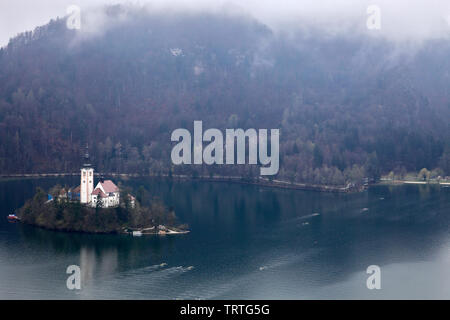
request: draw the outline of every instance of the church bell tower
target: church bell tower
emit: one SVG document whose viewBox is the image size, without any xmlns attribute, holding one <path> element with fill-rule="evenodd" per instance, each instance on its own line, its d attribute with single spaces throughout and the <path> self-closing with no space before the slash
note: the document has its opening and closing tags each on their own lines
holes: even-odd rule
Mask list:
<svg viewBox="0 0 450 320">
<path fill-rule="evenodd" d="M 82 168 L 81 169 L 80 193 L 80 202 L 86 204 L 90 203 L 91 201 L 91 195 L 93 191 L 94 181 L 94 170 L 89 162 L 89 158 L 88 145 L 86 147 L 86 152 L 84 158 L 84 163 Z"/>
</svg>

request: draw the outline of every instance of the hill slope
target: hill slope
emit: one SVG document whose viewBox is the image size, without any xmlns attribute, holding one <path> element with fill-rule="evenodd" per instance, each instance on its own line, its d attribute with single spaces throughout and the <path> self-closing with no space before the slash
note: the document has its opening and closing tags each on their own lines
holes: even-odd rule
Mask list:
<svg viewBox="0 0 450 320">
<path fill-rule="evenodd" d="M 157 173 L 172 170 L 176 173 L 203 174 L 212 173 L 253 176 L 259 172 L 250 166 L 198 167 L 194 166 L 170 168 L 170 132 L 180 127 L 192 130 L 193 120 L 202 120 L 206 128 L 280 128 L 280 178 L 312 183 L 343 184 L 349 181 L 359 181 L 363 176 L 377 177 L 392 170 L 400 174 L 410 171 L 439 168 L 435 173 L 450 175 L 450 97 L 447 89 L 450 78 L 450 44 L 438 41 L 430 42 L 411 53 L 381 39 L 361 36 L 331 37 L 318 33 L 277 34 L 251 17 L 213 14 L 154 14 L 133 8 L 116 6 L 103 9 L 103 24 L 78 31 L 66 29 L 65 20 L 57 20 L 13 39 L 0 53 L 0 169 L 1 173 L 44 172 L 68 172 L 78 170 L 83 147 L 88 140 L 97 171 L 110 172 Z"/>
</svg>

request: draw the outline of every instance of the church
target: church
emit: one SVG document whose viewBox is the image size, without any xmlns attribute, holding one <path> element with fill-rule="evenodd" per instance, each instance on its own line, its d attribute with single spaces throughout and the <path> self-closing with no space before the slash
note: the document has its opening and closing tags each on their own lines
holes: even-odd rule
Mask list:
<svg viewBox="0 0 450 320">
<path fill-rule="evenodd" d="M 84 165 L 81 169 L 81 174 L 80 185 L 72 191 L 73 197 L 79 198 L 80 202 L 89 206 L 94 207 L 100 206 L 104 208 L 119 207 L 120 199 L 120 190 L 114 183 L 112 180 L 105 180 L 101 178 L 94 189 L 94 170 L 89 161 L 89 154 L 86 152 Z M 134 205 L 134 197 L 129 196 L 133 207 Z"/>
</svg>

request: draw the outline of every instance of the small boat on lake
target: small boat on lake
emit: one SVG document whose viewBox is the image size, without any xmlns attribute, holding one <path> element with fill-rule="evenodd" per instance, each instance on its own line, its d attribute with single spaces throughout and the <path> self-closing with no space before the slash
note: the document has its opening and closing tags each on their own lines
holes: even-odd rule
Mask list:
<svg viewBox="0 0 450 320">
<path fill-rule="evenodd" d="M 8 221 L 11 222 L 15 222 L 20 220 L 21 219 L 14 214 L 9 214 L 7 217 Z"/>
</svg>

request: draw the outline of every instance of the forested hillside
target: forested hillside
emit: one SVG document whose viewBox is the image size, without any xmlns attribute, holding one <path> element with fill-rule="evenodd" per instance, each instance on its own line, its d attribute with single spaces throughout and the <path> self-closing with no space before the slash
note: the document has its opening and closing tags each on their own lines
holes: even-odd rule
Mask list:
<svg viewBox="0 0 450 320">
<path fill-rule="evenodd" d="M 177 128 L 192 129 L 194 120 L 202 120 L 204 128 L 280 128 L 280 170 L 277 178 L 308 183 L 343 185 L 367 177 L 376 178 L 391 171 L 399 175 L 427 168 L 435 175 L 450 175 L 450 43 L 435 39 L 409 50 L 381 38 L 361 35 L 331 36 L 311 31 L 278 33 L 248 16 L 208 14 L 158 14 L 128 7 L 115 6 L 104 9 L 104 24 L 80 30 L 67 30 L 65 20 L 61 19 L 16 37 L 0 53 L 0 173 L 78 172 L 84 147 L 88 141 L 96 170 L 102 172 L 143 173 L 166 173 L 239 175 L 250 177 L 258 175 L 260 170 L 251 166 L 171 166 L 171 131 Z"/>
</svg>

